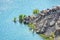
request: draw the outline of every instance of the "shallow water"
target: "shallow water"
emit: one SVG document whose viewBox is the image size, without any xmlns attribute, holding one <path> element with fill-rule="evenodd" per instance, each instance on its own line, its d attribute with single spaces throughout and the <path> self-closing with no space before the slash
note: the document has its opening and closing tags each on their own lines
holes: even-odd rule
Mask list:
<svg viewBox="0 0 60 40">
<path fill-rule="evenodd" d="M 17 17 L 18 19 L 18 15 L 21 14 L 31 15 L 32 14 L 32 10 L 36 8 L 37 9 L 41 10 L 45 9 L 50 8 L 53 6 L 60 5 L 60 0 L 0 0 L 0 40 L 43 40 L 41 37 L 36 34 L 33 35 L 32 31 L 29 31 L 29 29 L 26 25 L 20 24 L 17 22 L 16 24 L 12 22 L 14 21 L 12 21 L 14 17 Z"/>
</svg>

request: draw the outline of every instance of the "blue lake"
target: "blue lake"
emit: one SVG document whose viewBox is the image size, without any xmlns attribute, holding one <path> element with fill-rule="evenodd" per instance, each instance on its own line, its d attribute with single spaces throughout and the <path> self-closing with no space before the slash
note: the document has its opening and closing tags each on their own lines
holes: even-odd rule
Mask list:
<svg viewBox="0 0 60 40">
<path fill-rule="evenodd" d="M 53 6 L 60 5 L 60 0 L 0 0 L 0 40 L 43 40 L 41 37 L 36 34 L 33 35 L 32 31 L 29 31 L 29 29 L 26 25 L 20 24 L 17 22 L 16 25 L 13 21 L 13 18 L 16 17 L 18 18 L 19 14 L 23 14 L 30 15 L 32 14 L 33 9 L 37 9 L 41 10 L 45 9 L 50 8 Z"/>
</svg>

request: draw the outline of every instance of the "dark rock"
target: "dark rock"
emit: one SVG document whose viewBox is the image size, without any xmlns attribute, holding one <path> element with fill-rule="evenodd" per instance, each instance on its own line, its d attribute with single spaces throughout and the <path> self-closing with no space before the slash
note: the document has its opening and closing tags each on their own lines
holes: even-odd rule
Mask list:
<svg viewBox="0 0 60 40">
<path fill-rule="evenodd" d="M 42 12 L 37 15 L 36 14 L 36 18 L 32 18 L 31 20 L 31 16 L 28 16 L 28 17 L 23 20 L 25 20 L 24 23 L 27 24 L 32 23 L 30 22 L 35 23 L 37 24 L 35 24 L 37 29 L 36 32 L 38 34 L 44 34 L 48 36 L 49 34 L 50 36 L 52 32 L 55 33 L 56 36 L 60 36 L 60 18 L 59 20 L 60 16 L 60 6 L 57 6 L 57 7 L 50 9 L 40 11 Z M 59 22 L 58 23 L 58 21 L 59 21 Z"/>
<path fill-rule="evenodd" d="M 55 34 L 56 36 L 60 36 L 60 29 L 59 29 L 55 31 Z"/>
</svg>

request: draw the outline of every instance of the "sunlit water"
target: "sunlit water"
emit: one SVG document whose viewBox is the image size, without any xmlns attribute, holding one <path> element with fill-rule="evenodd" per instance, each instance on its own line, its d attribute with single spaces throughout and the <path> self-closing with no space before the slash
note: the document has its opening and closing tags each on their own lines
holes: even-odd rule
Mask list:
<svg viewBox="0 0 60 40">
<path fill-rule="evenodd" d="M 26 25 L 20 24 L 17 22 L 16 24 L 12 21 L 14 17 L 17 17 L 18 19 L 18 15 L 21 14 L 31 15 L 32 14 L 32 10 L 35 9 L 35 8 L 40 10 L 50 8 L 53 6 L 60 5 L 60 0 L 0 0 L 0 40 L 43 40 L 41 37 L 36 34 L 33 34 L 31 30 L 30 32 L 29 29 Z"/>
</svg>

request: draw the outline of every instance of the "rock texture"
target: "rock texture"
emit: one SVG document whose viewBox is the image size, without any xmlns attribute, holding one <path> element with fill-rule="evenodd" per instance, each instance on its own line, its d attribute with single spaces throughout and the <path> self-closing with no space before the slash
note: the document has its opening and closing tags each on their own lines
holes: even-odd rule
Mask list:
<svg viewBox="0 0 60 40">
<path fill-rule="evenodd" d="M 36 28 L 35 29 L 36 33 L 40 34 L 44 34 L 48 36 L 50 36 L 53 31 L 55 33 L 55 37 L 54 40 L 60 40 L 60 6 L 55 6 L 57 7 L 54 7 L 51 9 L 42 10 L 41 12 L 34 17 L 28 16 L 29 17 L 25 18 L 25 21 L 23 22 L 28 23 L 26 22 L 31 23 L 35 24 Z"/>
</svg>

